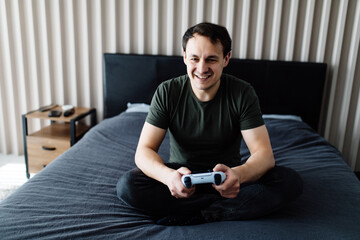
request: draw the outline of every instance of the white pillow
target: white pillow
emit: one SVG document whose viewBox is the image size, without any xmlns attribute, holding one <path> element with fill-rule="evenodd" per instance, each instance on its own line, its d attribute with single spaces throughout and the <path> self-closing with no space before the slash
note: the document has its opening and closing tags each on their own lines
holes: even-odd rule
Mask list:
<svg viewBox="0 0 360 240">
<path fill-rule="evenodd" d="M 263 118 L 266 119 L 276 119 L 289 120 L 293 120 L 302 122 L 302 118 L 300 116 L 292 115 L 288 115 L 272 114 L 263 114 Z"/>
<path fill-rule="evenodd" d="M 126 112 L 145 112 L 145 113 L 149 112 L 149 109 L 150 105 L 143 103 L 127 103 L 127 107 Z"/>
</svg>

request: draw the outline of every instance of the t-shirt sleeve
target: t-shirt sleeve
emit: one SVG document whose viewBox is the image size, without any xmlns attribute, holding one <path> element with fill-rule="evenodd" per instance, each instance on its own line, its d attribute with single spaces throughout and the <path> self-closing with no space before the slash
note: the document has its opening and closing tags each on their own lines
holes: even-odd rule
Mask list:
<svg viewBox="0 0 360 240">
<path fill-rule="evenodd" d="M 243 97 L 241 105 L 240 124 L 240 128 L 241 130 L 245 130 L 255 128 L 264 125 L 264 121 L 262 117 L 262 113 L 260 107 L 259 101 L 257 96 L 254 90 L 250 85 L 245 91 L 243 95 Z"/>
<path fill-rule="evenodd" d="M 165 88 L 164 84 L 160 84 L 157 89 L 152 99 L 149 111 L 147 116 L 146 121 L 147 122 L 155 126 L 164 129 L 168 129 L 170 120 L 168 112 L 168 91 L 166 91 L 166 86 Z"/>
</svg>

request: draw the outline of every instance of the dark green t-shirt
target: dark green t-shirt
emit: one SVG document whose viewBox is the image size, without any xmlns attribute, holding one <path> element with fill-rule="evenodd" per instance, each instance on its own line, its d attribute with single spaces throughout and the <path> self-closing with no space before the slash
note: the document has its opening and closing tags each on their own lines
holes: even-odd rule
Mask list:
<svg viewBox="0 0 360 240">
<path fill-rule="evenodd" d="M 240 152 L 239 152 L 242 136 L 240 131 L 257 127 L 264 124 L 258 100 L 254 90 L 249 84 L 230 75 L 223 74 L 220 81 L 220 86 L 218 91 L 213 99 L 207 102 L 202 102 L 197 99 L 192 90 L 189 77 L 186 75 L 166 81 L 159 85 L 152 99 L 150 110 L 146 119 L 147 122 L 162 129 L 169 129 L 170 135 L 170 157 L 169 162 L 173 162 L 180 163 L 191 168 L 193 170 L 199 170 L 212 169 L 216 164 L 221 163 L 225 164 L 230 167 L 240 165 Z"/>
</svg>

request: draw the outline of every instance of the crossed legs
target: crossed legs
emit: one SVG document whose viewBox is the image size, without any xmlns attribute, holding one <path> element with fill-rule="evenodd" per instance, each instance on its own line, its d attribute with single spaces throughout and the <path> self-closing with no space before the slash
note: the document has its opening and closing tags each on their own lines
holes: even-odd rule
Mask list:
<svg viewBox="0 0 360 240">
<path fill-rule="evenodd" d="M 140 170 L 136 168 L 124 174 L 119 180 L 117 184 L 117 194 L 120 200 L 133 207 L 141 210 L 145 212 L 156 219 L 174 215 L 190 216 L 195 213 L 200 213 L 206 222 L 250 219 L 259 218 L 269 214 L 279 209 L 286 204 L 297 198 L 302 193 L 302 181 L 299 175 L 293 170 L 285 167 L 276 166 L 255 182 L 248 183 L 240 185 L 240 191 L 237 197 L 233 199 L 228 199 L 221 197 L 215 189 L 209 184 L 196 185 L 196 193 L 189 198 L 183 199 L 178 199 L 172 196 L 167 186 L 155 180 L 148 177 Z M 167 164 L 170 168 L 177 169 L 182 166 L 176 164 Z"/>
</svg>

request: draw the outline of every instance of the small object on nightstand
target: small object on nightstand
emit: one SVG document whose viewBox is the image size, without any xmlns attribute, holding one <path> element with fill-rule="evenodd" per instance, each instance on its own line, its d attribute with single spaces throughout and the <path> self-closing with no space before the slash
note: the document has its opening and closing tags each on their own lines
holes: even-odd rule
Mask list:
<svg viewBox="0 0 360 240">
<path fill-rule="evenodd" d="M 74 106 L 70 105 L 64 105 L 63 107 L 62 105 L 62 109 L 64 112 L 64 116 L 67 117 L 72 115 L 75 111 L 75 110 Z"/>
<path fill-rule="evenodd" d="M 48 117 L 60 117 L 62 113 L 63 112 L 56 110 L 52 110 L 54 111 L 50 111 L 50 114 L 49 112 Z"/>
<path fill-rule="evenodd" d="M 38 111 L 43 112 L 48 111 L 58 106 L 57 104 L 49 104 L 51 105 L 44 106 L 38 109 Z"/>
</svg>

